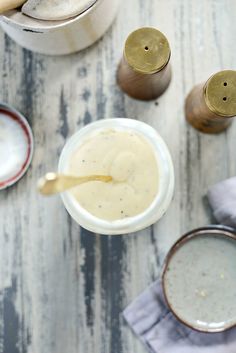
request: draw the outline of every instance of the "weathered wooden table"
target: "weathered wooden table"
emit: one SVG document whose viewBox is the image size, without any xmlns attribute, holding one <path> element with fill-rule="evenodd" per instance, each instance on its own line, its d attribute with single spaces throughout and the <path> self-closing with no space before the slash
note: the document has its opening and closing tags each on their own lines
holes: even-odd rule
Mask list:
<svg viewBox="0 0 236 353">
<path fill-rule="evenodd" d="M 204 196 L 209 186 L 218 181 L 236 174 L 236 123 L 226 132 L 218 136 L 201 135 L 185 123 L 183 105 L 185 96 L 194 84 L 205 80 L 213 73 L 222 69 L 236 69 L 236 0 L 129 0 L 123 2 L 118 18 L 111 29 L 99 43 L 81 53 L 65 57 L 46 57 L 23 50 L 0 31 L 0 100 L 10 103 L 26 115 L 32 126 L 35 138 L 35 152 L 32 165 L 28 173 L 16 186 L 0 193 L 0 352 L 9 353 L 137 353 L 146 352 L 144 348 L 127 327 L 121 315 L 123 308 L 153 281 L 158 277 L 163 260 L 169 248 L 180 235 L 193 228 L 212 222 L 210 210 Z M 176 176 L 176 190 L 174 200 L 166 215 L 158 224 L 137 234 L 111 237 L 90 234 L 76 225 L 67 214 L 59 197 L 45 199 L 38 195 L 35 188 L 38 177 L 50 170 L 56 170 L 59 154 L 65 142 L 76 130 L 94 120 L 108 117 L 132 117 L 147 122 L 159 131 L 168 144 L 174 160 Z M 155 102 L 145 103 L 133 100 L 123 95 L 116 84 L 116 68 L 122 53 L 124 41 L 130 31 L 144 25 L 155 26 L 166 34 L 171 44 L 173 76 L 172 84 L 164 96 Z"/>
</svg>

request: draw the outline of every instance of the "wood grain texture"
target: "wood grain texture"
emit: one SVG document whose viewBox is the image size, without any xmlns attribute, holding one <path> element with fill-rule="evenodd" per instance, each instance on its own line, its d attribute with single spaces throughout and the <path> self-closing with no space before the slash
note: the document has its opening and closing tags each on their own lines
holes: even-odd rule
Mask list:
<svg viewBox="0 0 236 353">
<path fill-rule="evenodd" d="M 171 67 L 169 62 L 161 71 L 153 74 L 147 74 L 139 73 L 132 69 L 129 65 L 124 56 L 118 66 L 117 77 L 117 82 L 121 89 L 132 98 L 148 101 L 152 100 L 157 99 L 163 94 L 168 87 L 170 83 L 171 79 Z"/>
<path fill-rule="evenodd" d="M 202 135 L 186 123 L 184 115 L 184 98 L 192 87 L 221 69 L 236 69 L 236 25 L 235 21 L 236 5 L 235 0 L 130 0 L 122 2 L 122 7 L 116 22 L 102 40 L 84 52 L 69 56 L 53 58 L 34 54 L 22 49 L 0 31 L 0 100 L 12 104 L 27 117 L 32 126 L 35 139 L 35 152 L 32 165 L 26 176 L 15 186 L 0 193 L 0 353 L 11 353 L 144 353 L 145 349 L 128 328 L 121 315 L 123 308 L 153 281 L 158 275 L 166 253 L 175 240 L 186 231 L 212 222 L 211 213 L 204 197 L 209 185 L 236 174 L 235 146 L 236 142 L 236 123 L 219 136 Z M 37 179 L 47 171 L 56 169 L 59 154 L 66 140 L 83 125 L 95 120 L 110 117 L 133 117 L 148 123 L 159 131 L 168 144 L 174 160 L 176 176 L 176 190 L 174 200 L 166 215 L 158 224 L 134 235 L 119 237 L 93 235 L 77 226 L 67 214 L 59 197 L 45 199 L 37 194 L 35 187 Z M 172 49 L 172 63 L 173 76 L 171 84 L 167 91 L 158 101 L 149 103 L 136 101 L 124 95 L 116 85 L 116 69 L 121 57 L 125 39 L 132 30 L 147 25 L 156 27 L 166 34 Z"/>
</svg>

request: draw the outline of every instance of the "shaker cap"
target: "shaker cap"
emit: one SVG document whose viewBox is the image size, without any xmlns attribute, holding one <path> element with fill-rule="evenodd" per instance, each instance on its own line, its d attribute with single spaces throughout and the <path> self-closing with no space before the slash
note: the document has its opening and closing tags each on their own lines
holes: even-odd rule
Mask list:
<svg viewBox="0 0 236 353">
<path fill-rule="evenodd" d="M 232 117 L 236 116 L 236 71 L 232 70 L 226 70 L 219 72 L 212 76 L 207 82 L 204 89 L 204 94 L 206 103 L 209 109 L 213 112 L 223 117 Z"/>
<path fill-rule="evenodd" d="M 168 63 L 170 58 L 171 52 L 169 44 L 167 39 L 163 33 L 158 30 L 154 28 L 148 27 L 144 27 L 146 28 L 141 28 L 131 33 L 127 39 L 125 45 L 124 56 L 127 62 L 131 67 L 135 71 L 144 74 L 153 74 L 158 72 L 162 70 Z"/>
</svg>

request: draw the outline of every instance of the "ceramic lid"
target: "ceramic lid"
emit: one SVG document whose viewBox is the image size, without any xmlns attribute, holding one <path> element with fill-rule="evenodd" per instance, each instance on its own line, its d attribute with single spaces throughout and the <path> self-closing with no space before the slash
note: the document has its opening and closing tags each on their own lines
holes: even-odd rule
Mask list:
<svg viewBox="0 0 236 353">
<path fill-rule="evenodd" d="M 7 188 L 17 182 L 26 172 L 32 160 L 33 148 L 33 137 L 31 129 L 25 118 L 13 108 L 7 105 L 0 103 L 0 190 Z"/>
<path fill-rule="evenodd" d="M 79 15 L 85 11 L 97 1 L 95 0 L 69 0 L 71 1 L 66 0 L 62 1 L 63 0 L 50 0 L 52 1 L 44 0 L 27 0 L 25 4 L 22 7 L 21 11 L 28 16 L 36 19 L 45 20 L 65 20 Z"/>
<path fill-rule="evenodd" d="M 0 16 L 0 21 L 2 21 L 12 25 L 17 28 L 21 27 L 25 29 L 26 28 L 33 31 L 41 33 L 41 31 L 49 31 L 53 29 L 60 28 L 68 25 L 87 15 L 88 12 L 93 11 L 94 5 L 95 7 L 99 0 L 89 0 L 85 2 L 84 7 L 81 8 L 77 14 L 72 17 L 67 17 L 66 19 L 50 20 L 45 20 L 33 18 L 28 16 L 23 13 L 18 9 L 6 11 L 4 15 Z"/>
</svg>

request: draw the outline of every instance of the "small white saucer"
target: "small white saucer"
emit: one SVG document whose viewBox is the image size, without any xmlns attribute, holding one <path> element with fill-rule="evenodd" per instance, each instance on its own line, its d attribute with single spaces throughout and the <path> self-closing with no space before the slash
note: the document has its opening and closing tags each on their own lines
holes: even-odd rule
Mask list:
<svg viewBox="0 0 236 353">
<path fill-rule="evenodd" d="M 32 131 L 27 121 L 22 114 L 21 114 L 13 108 L 5 104 L 0 103 L 0 190 L 4 189 L 16 183 L 26 172 L 31 162 L 33 153 L 33 147 L 34 145 Z"/>
</svg>

